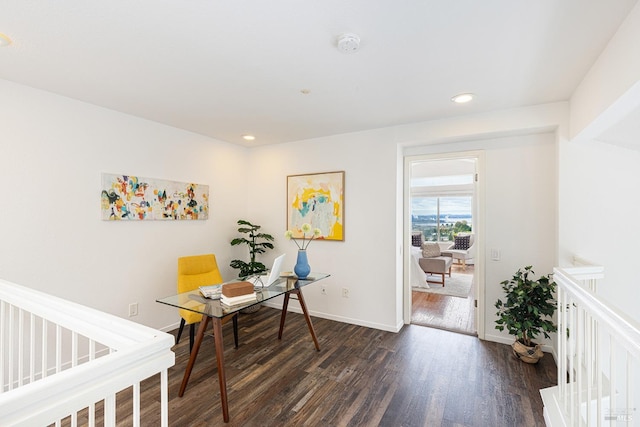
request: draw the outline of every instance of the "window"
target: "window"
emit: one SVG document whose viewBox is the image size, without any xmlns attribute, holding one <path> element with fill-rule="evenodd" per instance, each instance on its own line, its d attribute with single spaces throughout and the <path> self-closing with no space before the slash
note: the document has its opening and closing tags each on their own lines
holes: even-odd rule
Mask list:
<svg viewBox="0 0 640 427">
<path fill-rule="evenodd" d="M 454 235 L 460 232 L 468 232 L 472 231 L 472 203 L 473 197 L 469 195 L 463 196 L 412 196 L 412 230 L 422 232 L 426 241 L 454 241 Z"/>
</svg>

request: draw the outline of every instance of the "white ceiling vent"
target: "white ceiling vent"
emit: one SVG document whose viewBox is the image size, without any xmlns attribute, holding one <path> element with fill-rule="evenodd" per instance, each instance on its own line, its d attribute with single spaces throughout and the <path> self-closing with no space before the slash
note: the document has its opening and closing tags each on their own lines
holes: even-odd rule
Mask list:
<svg viewBox="0 0 640 427">
<path fill-rule="evenodd" d="M 338 36 L 337 43 L 338 50 L 344 53 L 354 53 L 358 51 L 360 43 L 360 38 L 358 35 L 351 33 L 345 33 Z"/>
</svg>

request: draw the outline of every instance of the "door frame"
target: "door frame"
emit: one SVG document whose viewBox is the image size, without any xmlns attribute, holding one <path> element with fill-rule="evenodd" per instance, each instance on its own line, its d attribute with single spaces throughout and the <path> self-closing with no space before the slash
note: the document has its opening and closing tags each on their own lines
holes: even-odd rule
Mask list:
<svg viewBox="0 0 640 427">
<path fill-rule="evenodd" d="M 472 151 L 419 155 L 404 156 L 403 202 L 403 248 L 409 248 L 411 244 L 411 163 L 419 161 L 428 161 L 470 158 L 476 159 L 476 175 L 474 194 L 476 202 L 477 217 L 475 223 L 477 230 L 474 230 L 475 235 L 476 255 L 474 267 L 474 289 L 477 302 L 475 313 L 475 322 L 478 338 L 483 340 L 485 336 L 485 274 L 484 270 L 485 258 L 484 238 L 485 232 L 484 214 L 485 210 L 485 152 L 482 150 Z M 412 297 L 409 274 L 410 270 L 410 259 L 411 255 L 409 250 L 403 250 L 403 320 L 405 324 L 411 324 L 411 311 Z"/>
</svg>

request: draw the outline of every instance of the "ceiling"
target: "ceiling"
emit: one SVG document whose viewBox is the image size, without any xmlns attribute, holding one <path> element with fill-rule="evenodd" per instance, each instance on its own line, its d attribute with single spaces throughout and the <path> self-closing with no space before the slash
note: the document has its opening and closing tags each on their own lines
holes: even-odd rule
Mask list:
<svg viewBox="0 0 640 427">
<path fill-rule="evenodd" d="M 0 78 L 233 143 L 249 146 L 278 143 L 501 109 L 567 100 L 637 0 L 483 0 L 416 0 L 394 1 L 372 0 L 170 0 L 0 0 L 0 32 L 12 38 L 12 45 L 0 49 Z M 344 54 L 335 49 L 338 34 L 353 32 L 362 38 L 358 53 Z M 475 101 L 462 105 L 452 103 L 449 98 L 464 91 L 476 93 Z M 255 134 L 255 142 L 243 141 L 242 134 Z"/>
</svg>

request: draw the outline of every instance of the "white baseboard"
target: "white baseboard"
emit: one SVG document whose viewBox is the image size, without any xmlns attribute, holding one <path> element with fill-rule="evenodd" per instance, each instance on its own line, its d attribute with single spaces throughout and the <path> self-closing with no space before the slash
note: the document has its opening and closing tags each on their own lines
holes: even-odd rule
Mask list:
<svg viewBox="0 0 640 427">
<path fill-rule="evenodd" d="M 163 332 L 167 333 L 179 328 L 180 323 L 179 321 L 177 322 L 164 327 L 157 329 Z"/>
<path fill-rule="evenodd" d="M 312 316 L 335 321 L 361 326 L 392 332 L 399 332 L 402 326 L 402 323 L 398 326 L 387 325 L 373 322 L 365 322 L 361 320 L 341 316 L 337 316 L 325 313 L 310 310 L 309 313 Z M 281 310 L 282 308 L 281 303 L 269 303 L 263 303 L 264 306 Z M 289 305 L 288 310 L 302 315 L 302 310 L 298 307 Z"/>
<path fill-rule="evenodd" d="M 361 320 L 340 316 L 333 315 L 321 312 L 311 310 L 310 315 L 312 316 L 345 323 L 377 329 L 396 333 L 400 331 L 404 325 L 404 323 L 401 319 L 397 325 L 389 325 L 372 322 L 365 322 Z M 163 332 L 171 332 L 179 327 L 180 322 L 179 321 L 157 329 Z M 265 302 L 264 306 L 280 310 L 282 307 L 282 303 L 274 302 Z M 298 306 L 289 305 L 288 310 L 302 315 L 302 311 Z"/>
</svg>

